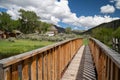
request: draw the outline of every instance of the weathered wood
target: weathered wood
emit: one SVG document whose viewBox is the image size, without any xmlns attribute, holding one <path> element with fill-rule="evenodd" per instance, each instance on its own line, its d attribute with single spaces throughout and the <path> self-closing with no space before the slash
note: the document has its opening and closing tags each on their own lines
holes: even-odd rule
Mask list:
<svg viewBox="0 0 120 80">
<path fill-rule="evenodd" d="M 47 52 L 44 53 L 43 62 L 43 72 L 44 70 L 43 76 L 44 80 L 47 80 L 48 79 L 47 66 L 48 62 L 47 57 Z"/>
<path fill-rule="evenodd" d="M 43 80 L 43 55 L 41 53 L 38 57 L 38 80 Z"/>
<path fill-rule="evenodd" d="M 54 66 L 55 74 L 54 72 L 55 78 L 55 80 L 59 80 L 57 78 L 57 73 L 58 75 L 57 70 L 57 53 L 56 52 L 57 48 L 55 46 L 54 53 Z"/>
<path fill-rule="evenodd" d="M 20 79 L 25 80 L 59 80 L 67 66 L 75 54 L 82 43 L 81 42 L 82 39 L 80 38 L 75 38 L 77 39 L 72 39 L 57 43 L 43 48 L 38 49 L 28 52 L 15 56 L 1 60 L 0 61 L 0 74 L 3 74 L 1 75 L 0 76 L 0 80 L 16 80 Z M 19 65 L 21 66 L 22 70 L 22 72 L 21 73 L 19 68 L 18 70 Z M 42 57 L 39 55 L 43 55 Z"/>
<path fill-rule="evenodd" d="M 10 65 L 9 67 L 7 67 L 4 71 L 5 80 L 12 80 L 11 67 Z M 0 75 L 2 75 L 1 73 Z M 2 80 L 1 78 L 0 80 Z M 14 80 L 15 80 L 15 79 L 14 78 Z"/>
<path fill-rule="evenodd" d="M 36 56 L 35 56 L 33 57 L 32 57 L 31 70 L 31 79 L 33 80 L 37 80 L 37 78 L 36 71 L 37 73 L 36 68 Z"/>
<path fill-rule="evenodd" d="M 29 63 L 28 65 L 29 59 L 26 60 L 24 60 L 22 64 L 22 80 L 29 80 L 30 79 L 29 74 Z"/>
<path fill-rule="evenodd" d="M 4 73 L 3 65 L 1 63 L 0 65 L 0 80 L 5 80 Z"/>
<path fill-rule="evenodd" d="M 14 64 L 13 66 L 12 64 L 12 80 L 19 80 L 18 73 L 18 64 Z"/>
<path fill-rule="evenodd" d="M 29 58 L 34 56 L 35 55 L 42 53 L 53 48 L 63 44 L 70 41 L 74 41 L 78 39 L 80 40 L 83 38 L 74 38 L 76 39 L 71 39 L 60 42 L 56 43 L 52 45 L 49 45 L 45 47 L 34 50 L 21 54 L 14 56 L 4 59 L 0 60 L 0 64 L 3 64 L 3 67 L 7 67 L 8 66 L 16 63 Z"/>
<path fill-rule="evenodd" d="M 52 77 L 51 74 L 51 58 L 52 60 L 51 55 L 51 49 L 48 53 L 48 66 L 47 64 L 48 72 L 48 79 L 51 80 L 53 79 L 50 77 Z"/>
<path fill-rule="evenodd" d="M 52 75 L 51 73 L 52 77 L 52 80 L 55 80 L 55 65 L 54 67 L 55 63 L 54 57 L 55 59 L 54 53 L 54 49 L 52 49 L 52 54 L 51 52 L 52 61 L 51 59 L 52 65 L 51 64 L 52 68 Z"/>
<path fill-rule="evenodd" d="M 91 38 L 90 37 L 90 41 L 89 45 L 91 49 L 91 51 L 93 55 L 94 60 L 96 67 L 98 75 L 98 80 L 119 80 L 117 74 L 118 76 L 118 73 L 120 69 L 120 54 L 119 54 L 116 52 L 112 50 L 99 41 L 95 39 Z"/>
</svg>

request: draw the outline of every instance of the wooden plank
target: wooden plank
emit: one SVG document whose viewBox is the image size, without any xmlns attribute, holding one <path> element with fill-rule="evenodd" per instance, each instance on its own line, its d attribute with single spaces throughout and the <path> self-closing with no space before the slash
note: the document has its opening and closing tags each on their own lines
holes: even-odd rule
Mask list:
<svg viewBox="0 0 120 80">
<path fill-rule="evenodd" d="M 58 47 L 57 55 L 58 57 L 57 56 L 58 62 L 58 68 L 57 72 L 58 70 L 58 74 L 57 77 L 58 75 L 58 80 L 60 80 L 61 76 L 60 71 L 60 52 L 61 46 Z"/>
<path fill-rule="evenodd" d="M 44 71 L 43 69 L 43 74 L 44 80 L 45 80 L 49 79 L 47 77 L 47 53 L 45 51 L 43 59 L 43 67 Z"/>
<path fill-rule="evenodd" d="M 28 65 L 29 59 L 26 60 L 24 60 L 22 64 L 22 80 L 29 80 L 30 79 L 29 75 L 28 71 L 29 73 L 28 69 L 29 71 L 29 65 L 28 67 L 29 63 Z"/>
<path fill-rule="evenodd" d="M 31 79 L 33 80 L 37 80 L 37 76 L 36 71 L 37 73 L 36 68 L 36 56 L 35 56 L 33 57 L 32 57 L 31 70 Z"/>
<path fill-rule="evenodd" d="M 3 66 L 4 65 L 0 64 L 0 80 L 5 80 L 5 78 Z"/>
<path fill-rule="evenodd" d="M 51 80 L 52 80 L 51 76 L 52 78 L 51 74 L 51 70 L 52 72 L 51 67 L 51 58 L 52 60 L 51 55 L 51 49 L 48 53 L 48 66 L 47 64 L 48 72 L 48 79 Z"/>
<path fill-rule="evenodd" d="M 18 74 L 18 64 L 17 63 L 13 65 L 12 66 L 12 80 L 18 80 L 19 79 Z"/>
<path fill-rule="evenodd" d="M 41 53 L 38 57 L 38 80 L 43 80 L 43 55 Z"/>
<path fill-rule="evenodd" d="M 108 62 L 107 66 L 108 64 L 107 69 L 107 80 L 110 80 L 110 59 L 108 57 Z"/>
<path fill-rule="evenodd" d="M 55 74 L 54 68 L 55 70 L 54 65 L 55 61 L 54 60 L 54 49 L 52 49 L 52 51 L 51 55 L 52 59 L 51 63 L 52 65 L 51 64 L 52 68 L 51 66 L 52 70 L 52 74 L 51 77 L 52 75 L 52 80 L 55 80 L 55 77 L 54 72 Z"/>
<path fill-rule="evenodd" d="M 115 75 L 114 71 L 115 67 L 113 66 L 115 66 L 113 62 L 111 62 L 111 70 L 110 74 L 111 72 L 110 76 L 110 80 L 114 80 Z"/>
<path fill-rule="evenodd" d="M 114 80 L 120 80 L 118 79 L 119 75 L 119 69 L 116 65 L 115 67 L 115 76 Z"/>
<path fill-rule="evenodd" d="M 4 77 L 5 77 L 5 79 L 3 78 L 5 80 L 12 80 L 11 76 L 12 77 L 12 73 L 11 73 L 11 66 L 8 67 L 4 70 Z M 2 80 L 2 79 L 0 79 L 0 80 Z M 1 78 L 2 78 L 2 77 Z"/>
<path fill-rule="evenodd" d="M 57 52 L 58 48 L 56 46 L 54 53 L 55 58 L 54 56 L 55 64 L 54 63 L 55 70 L 55 80 L 58 80 L 58 75 L 57 77 L 58 73 L 58 66 L 56 65 L 58 65 Z"/>
</svg>

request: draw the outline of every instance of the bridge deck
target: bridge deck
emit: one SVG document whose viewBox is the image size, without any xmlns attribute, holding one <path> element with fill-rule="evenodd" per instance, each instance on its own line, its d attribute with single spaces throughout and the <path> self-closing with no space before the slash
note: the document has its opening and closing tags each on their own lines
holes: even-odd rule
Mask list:
<svg viewBox="0 0 120 80">
<path fill-rule="evenodd" d="M 71 62 L 64 74 L 61 80 L 96 80 L 96 77 L 95 68 L 93 64 L 94 64 L 92 60 L 92 58 L 89 47 L 88 46 L 84 47 L 86 46 L 82 46 Z"/>
</svg>

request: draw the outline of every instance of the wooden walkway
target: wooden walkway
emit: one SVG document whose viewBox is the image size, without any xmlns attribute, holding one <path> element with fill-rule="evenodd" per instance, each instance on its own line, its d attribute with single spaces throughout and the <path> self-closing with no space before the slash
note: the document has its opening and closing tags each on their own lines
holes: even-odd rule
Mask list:
<svg viewBox="0 0 120 80">
<path fill-rule="evenodd" d="M 78 52 L 73 59 L 68 67 L 68 68 L 65 72 L 61 80 L 97 80 L 96 77 L 95 68 L 93 64 L 94 64 L 92 60 L 92 59 L 89 47 L 87 46 L 82 46 Z"/>
</svg>

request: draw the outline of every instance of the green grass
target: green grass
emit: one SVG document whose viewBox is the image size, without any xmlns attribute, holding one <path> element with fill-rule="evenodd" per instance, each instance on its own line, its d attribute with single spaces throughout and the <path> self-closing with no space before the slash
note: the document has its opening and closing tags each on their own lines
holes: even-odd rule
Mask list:
<svg viewBox="0 0 120 80">
<path fill-rule="evenodd" d="M 85 45 L 88 45 L 89 41 L 86 37 L 83 41 L 84 46 Z"/>
<path fill-rule="evenodd" d="M 0 40 L 0 60 L 2 58 L 9 57 L 10 56 L 19 54 L 25 52 L 30 51 L 34 49 L 40 48 L 48 45 L 53 44 L 53 42 L 45 41 L 39 41 L 25 40 L 15 40 L 15 42 L 11 42 L 7 40 Z"/>
</svg>

